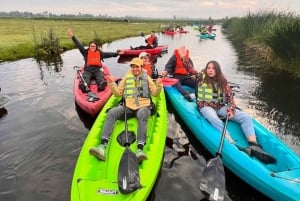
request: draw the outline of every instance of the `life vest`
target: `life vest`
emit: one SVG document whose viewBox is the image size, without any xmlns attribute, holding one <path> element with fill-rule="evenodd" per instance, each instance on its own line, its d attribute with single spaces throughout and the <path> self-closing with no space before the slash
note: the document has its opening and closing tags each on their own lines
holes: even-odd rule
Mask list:
<svg viewBox="0 0 300 201">
<path fill-rule="evenodd" d="M 126 79 L 124 94 L 124 97 L 127 98 L 134 98 L 135 100 L 136 105 L 139 105 L 138 101 L 138 97 L 146 98 L 150 98 L 151 95 L 149 89 L 148 76 L 146 71 L 144 70 L 143 70 L 141 75 L 142 76 L 136 77 L 131 73 L 127 73 L 125 80 Z"/>
<path fill-rule="evenodd" d="M 151 78 L 152 74 L 152 65 L 150 64 L 145 64 L 147 65 L 143 65 L 142 68 L 147 71 L 147 73 Z"/>
<path fill-rule="evenodd" d="M 152 46 L 155 39 L 155 37 L 149 37 L 147 40 L 147 44 L 150 46 Z"/>
<path fill-rule="evenodd" d="M 87 51 L 86 66 L 93 66 L 102 67 L 101 58 L 101 54 L 99 50 L 93 51 L 89 50 Z"/>
<path fill-rule="evenodd" d="M 214 90 L 213 87 L 209 86 L 205 83 L 200 84 L 198 85 L 197 96 L 197 102 L 199 101 L 212 102 L 218 104 L 225 104 L 225 97 L 222 92 L 222 90 L 218 88 L 218 90 Z"/>
<path fill-rule="evenodd" d="M 179 51 L 177 48 L 174 52 L 174 54 L 176 58 L 176 66 L 174 72 L 175 75 L 186 75 L 188 74 L 188 70 L 187 67 L 185 67 L 181 59 L 181 57 L 179 53 Z M 187 49 L 186 54 L 187 55 L 183 55 L 187 58 L 189 58 L 189 52 Z"/>
</svg>

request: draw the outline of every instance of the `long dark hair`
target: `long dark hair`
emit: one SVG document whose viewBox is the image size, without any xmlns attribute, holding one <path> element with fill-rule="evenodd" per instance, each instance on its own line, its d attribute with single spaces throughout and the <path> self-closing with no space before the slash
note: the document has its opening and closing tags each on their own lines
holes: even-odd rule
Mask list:
<svg viewBox="0 0 300 201">
<path fill-rule="evenodd" d="M 94 41 L 90 41 L 88 45 L 88 49 L 89 48 L 91 44 L 95 44 L 96 46 L 96 50 L 99 50 L 99 48 L 98 44 Z"/>
<path fill-rule="evenodd" d="M 214 84 L 217 84 L 218 88 L 221 88 L 222 90 L 226 87 L 227 83 L 227 79 L 224 76 L 221 69 L 220 65 L 217 61 L 211 60 L 206 65 L 205 70 L 204 68 L 203 72 L 205 75 L 203 80 L 201 81 L 203 82 L 207 84 L 207 85 L 214 86 Z M 211 62 L 214 66 L 216 75 L 212 78 L 207 75 L 207 69 L 209 64 L 211 64 Z"/>
</svg>

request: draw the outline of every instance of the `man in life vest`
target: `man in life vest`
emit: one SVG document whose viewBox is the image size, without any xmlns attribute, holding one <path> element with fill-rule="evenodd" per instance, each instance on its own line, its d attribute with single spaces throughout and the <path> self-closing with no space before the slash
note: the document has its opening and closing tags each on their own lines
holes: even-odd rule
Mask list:
<svg viewBox="0 0 300 201">
<path fill-rule="evenodd" d="M 152 58 L 151 54 L 145 52 L 141 52 L 139 55 L 139 58 L 143 60 L 143 64 L 142 68 L 147 71 L 147 73 L 152 79 L 156 79 L 158 76 L 158 72 L 156 68 L 154 63 L 154 59 Z"/>
<path fill-rule="evenodd" d="M 112 130 L 116 121 L 124 116 L 126 109 L 126 114 L 128 118 L 136 117 L 138 121 L 137 146 L 137 150 L 136 155 L 139 163 L 144 160 L 147 159 L 147 155 L 143 152 L 143 148 L 146 143 L 147 125 L 147 121 L 151 114 L 151 96 L 158 96 L 163 88 L 161 77 L 156 80 L 156 85 L 153 81 L 152 78 L 148 76 L 146 71 L 142 69 L 143 61 L 139 58 L 133 58 L 130 63 L 131 68 L 126 74 L 117 86 L 112 76 L 107 76 L 108 85 L 112 92 L 116 96 L 122 96 L 124 100 L 125 105 L 119 105 L 109 110 L 106 121 L 103 128 L 101 136 L 101 143 L 96 147 L 91 148 L 89 152 L 100 160 L 105 160 L 106 152 L 106 146 L 109 141 L 111 136 Z"/>
<path fill-rule="evenodd" d="M 169 74 L 175 78 L 179 79 L 178 80 L 176 87 L 181 94 L 189 101 L 193 101 L 194 96 L 195 95 L 190 92 L 183 89 L 182 85 L 186 85 L 190 87 L 195 88 L 197 84 L 197 80 L 195 79 L 197 72 L 194 68 L 193 63 L 190 57 L 189 56 L 189 50 L 184 46 L 174 50 L 174 53 L 170 58 L 165 66 L 165 68 L 163 72 L 162 73 L 162 77 L 166 77 Z"/>
<path fill-rule="evenodd" d="M 83 55 L 85 63 L 84 65 L 83 78 L 87 85 L 88 86 L 90 85 L 91 79 L 95 79 L 96 82 L 98 86 L 98 91 L 103 91 L 107 85 L 107 83 L 104 76 L 104 72 L 102 67 L 102 63 L 103 59 L 112 57 L 116 57 L 118 56 L 120 52 L 104 52 L 98 48 L 98 45 L 93 41 L 90 42 L 87 49 L 83 46 L 75 36 L 70 28 L 68 28 L 67 33 L 67 35 L 71 38 L 78 48 L 81 54 Z M 79 83 L 79 88 L 85 93 L 90 92 L 89 88 L 85 86 L 83 80 Z"/>
<path fill-rule="evenodd" d="M 158 45 L 158 41 L 157 37 L 155 33 L 155 31 L 151 31 L 151 35 L 146 39 L 145 38 L 145 42 L 148 44 L 145 46 L 140 46 L 133 48 L 132 47 L 130 48 L 136 50 L 139 49 L 152 49 L 157 47 Z"/>
</svg>

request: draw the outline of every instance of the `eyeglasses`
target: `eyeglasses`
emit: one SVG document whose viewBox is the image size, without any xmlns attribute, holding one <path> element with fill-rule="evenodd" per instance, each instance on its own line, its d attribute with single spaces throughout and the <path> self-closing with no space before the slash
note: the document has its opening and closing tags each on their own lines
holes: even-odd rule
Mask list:
<svg viewBox="0 0 300 201">
<path fill-rule="evenodd" d="M 96 45 L 91 45 L 88 47 L 96 47 Z"/>
</svg>

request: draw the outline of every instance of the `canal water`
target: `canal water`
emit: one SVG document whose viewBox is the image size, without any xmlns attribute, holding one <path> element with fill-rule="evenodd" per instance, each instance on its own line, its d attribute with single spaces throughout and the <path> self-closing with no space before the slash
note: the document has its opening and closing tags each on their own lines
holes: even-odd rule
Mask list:
<svg viewBox="0 0 300 201">
<path fill-rule="evenodd" d="M 10 96 L 10 102 L 0 111 L 0 201 L 31 201 L 35 200 L 60 201 L 70 200 L 70 191 L 73 171 L 82 145 L 94 120 L 75 106 L 72 90 L 75 73 L 73 66 L 83 64 L 83 60 L 78 50 L 76 49 L 62 53 L 59 62 L 38 62 L 32 58 L 11 62 L 0 63 L 0 81 L 1 93 Z M 199 34 L 190 27 L 185 27 L 190 33 L 169 36 L 158 33 L 159 44 L 168 44 L 168 52 L 157 58 L 157 68 L 160 73 L 173 52 L 174 48 L 184 45 L 188 48 L 196 69 L 201 70 L 209 60 L 217 60 L 221 65 L 222 69 L 228 80 L 238 85 L 239 89 L 235 96 L 239 107 L 246 111 L 272 131 L 296 151 L 300 154 L 299 141 L 300 122 L 299 118 L 300 104 L 300 81 L 280 72 L 267 72 L 259 67 L 243 61 L 239 61 L 237 53 L 221 31 L 221 26 L 216 26 L 216 40 L 201 40 L 195 35 Z M 199 189 L 199 177 L 206 159 L 211 157 L 200 144 L 195 141 L 191 133 L 173 111 L 172 107 L 168 105 L 169 109 L 168 133 L 167 144 L 162 170 L 149 200 L 179 201 L 203 200 L 204 196 Z M 261 194 L 226 169 L 226 200 L 269 200 Z M 129 68 L 128 59 L 115 57 L 104 60 L 114 77 L 122 77 Z M 134 37 L 116 41 L 110 44 L 106 44 L 102 47 L 104 51 L 114 51 L 126 47 L 144 45 L 144 37 Z"/>
</svg>

